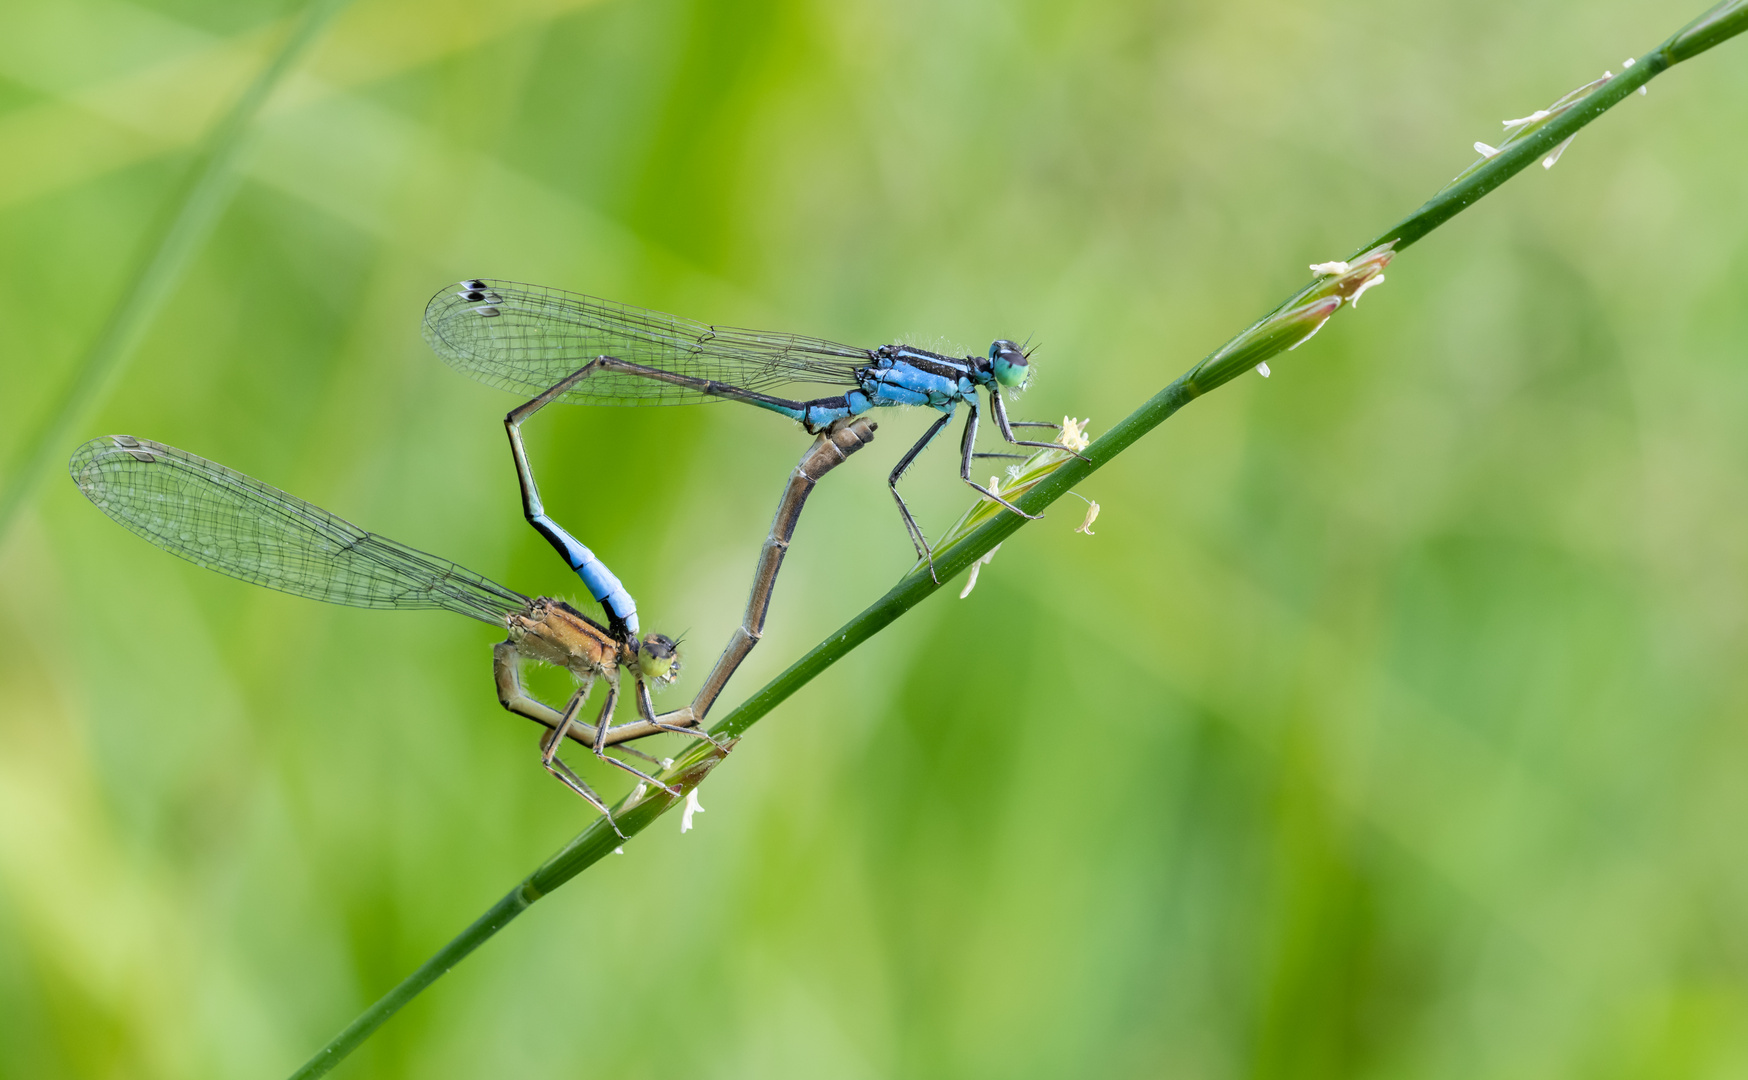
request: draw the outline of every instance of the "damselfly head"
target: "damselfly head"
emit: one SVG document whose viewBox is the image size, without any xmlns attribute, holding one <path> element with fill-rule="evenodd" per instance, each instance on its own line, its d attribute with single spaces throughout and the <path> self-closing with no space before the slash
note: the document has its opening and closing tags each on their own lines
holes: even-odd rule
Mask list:
<svg viewBox="0 0 1748 1080">
<path fill-rule="evenodd" d="M 667 685 L 679 676 L 681 668 L 677 642 L 665 635 L 652 633 L 641 641 L 637 656 L 638 668 L 643 677 L 660 685 Z"/>
<path fill-rule="evenodd" d="M 1029 361 L 1026 353 L 1014 342 L 1004 339 L 997 339 L 990 347 L 988 354 L 992 372 L 1000 385 L 1012 389 L 1023 389 L 1030 377 Z"/>
</svg>

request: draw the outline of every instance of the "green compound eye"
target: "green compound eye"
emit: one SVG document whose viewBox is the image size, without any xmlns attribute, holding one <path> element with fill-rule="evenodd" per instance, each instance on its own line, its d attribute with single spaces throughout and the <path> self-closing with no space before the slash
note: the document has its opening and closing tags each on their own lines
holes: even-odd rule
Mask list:
<svg viewBox="0 0 1748 1080">
<path fill-rule="evenodd" d="M 1023 351 L 1012 341 L 1001 339 L 992 343 L 988 354 L 994 376 L 999 384 L 1010 389 L 1023 388 L 1029 379 L 1030 371 L 1028 359 Z"/>
<path fill-rule="evenodd" d="M 647 679 L 663 683 L 670 682 L 679 675 L 680 667 L 677 642 L 661 634 L 651 634 L 644 639 L 638 653 L 637 662 L 640 673 Z"/>
</svg>

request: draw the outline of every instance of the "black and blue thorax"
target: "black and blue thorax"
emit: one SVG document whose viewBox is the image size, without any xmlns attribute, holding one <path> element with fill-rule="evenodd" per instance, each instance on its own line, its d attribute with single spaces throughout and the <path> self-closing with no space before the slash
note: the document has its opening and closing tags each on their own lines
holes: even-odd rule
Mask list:
<svg viewBox="0 0 1748 1080">
<path fill-rule="evenodd" d="M 812 433 L 843 417 L 857 415 L 879 407 L 902 406 L 926 406 L 949 414 L 981 387 L 995 382 L 988 361 L 982 358 L 953 358 L 905 345 L 886 345 L 870 352 L 872 362 L 854 370 L 857 387 L 841 395 L 804 402 L 797 419 Z"/>
</svg>

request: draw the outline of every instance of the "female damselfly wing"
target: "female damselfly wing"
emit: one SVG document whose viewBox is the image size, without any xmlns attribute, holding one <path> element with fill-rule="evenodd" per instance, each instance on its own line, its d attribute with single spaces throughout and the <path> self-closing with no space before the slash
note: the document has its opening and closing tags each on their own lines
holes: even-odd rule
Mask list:
<svg viewBox="0 0 1748 1080">
<path fill-rule="evenodd" d="M 502 627 L 510 614 L 528 609 L 531 599 L 456 564 L 367 531 L 327 511 L 258 480 L 175 447 L 122 435 L 94 439 L 77 449 L 70 460 L 71 477 L 91 502 L 115 521 L 164 550 L 203 567 L 270 589 L 346 606 L 381 609 L 443 609 Z"/>
</svg>

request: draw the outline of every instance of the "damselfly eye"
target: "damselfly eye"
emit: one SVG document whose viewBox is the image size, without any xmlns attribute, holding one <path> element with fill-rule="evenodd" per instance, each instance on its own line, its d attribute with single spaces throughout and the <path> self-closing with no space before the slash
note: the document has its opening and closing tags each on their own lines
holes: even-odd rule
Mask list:
<svg viewBox="0 0 1748 1080">
<path fill-rule="evenodd" d="M 1015 342 L 999 338 L 991 344 L 988 355 L 993 373 L 1000 384 L 1006 387 L 1015 388 L 1023 386 L 1029 374 L 1029 364 L 1025 354 Z"/>
</svg>

